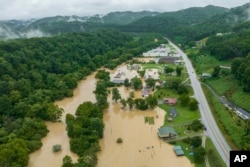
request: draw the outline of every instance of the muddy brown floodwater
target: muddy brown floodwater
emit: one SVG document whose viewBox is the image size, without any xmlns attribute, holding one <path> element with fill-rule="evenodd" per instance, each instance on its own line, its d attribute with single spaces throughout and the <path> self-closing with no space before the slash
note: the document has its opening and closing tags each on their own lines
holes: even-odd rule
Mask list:
<svg viewBox="0 0 250 167">
<path fill-rule="evenodd" d="M 103 119 L 105 124 L 104 133 L 104 138 L 100 142 L 101 150 L 98 154 L 98 162 L 97 167 L 139 167 L 137 166 L 146 167 L 161 167 L 165 166 L 172 167 L 188 167 L 193 166 L 186 157 L 177 157 L 173 150 L 173 146 L 166 143 L 159 139 L 157 133 L 157 129 L 163 124 L 165 112 L 158 108 L 154 109 L 154 110 L 140 111 L 134 109 L 130 112 L 129 109 L 122 110 L 120 103 L 113 103 L 110 95 L 109 97 L 110 106 L 104 113 Z M 82 102 L 87 101 L 95 102 L 95 97 L 94 93 L 96 80 L 94 77 L 96 73 L 93 73 L 84 80 L 79 82 L 78 86 L 74 91 L 74 96 L 70 98 L 66 98 L 60 101 L 55 102 L 55 104 L 64 109 L 64 113 L 61 119 L 63 121 L 55 123 L 46 122 L 49 132 L 47 136 L 42 139 L 43 147 L 30 155 L 30 159 L 28 167 L 60 167 L 62 164 L 62 160 L 65 155 L 70 155 L 74 163 L 78 157 L 78 156 L 70 151 L 69 140 L 66 129 L 65 120 L 65 115 L 68 113 L 74 114 L 77 108 Z M 144 124 L 144 118 L 145 116 L 154 117 L 155 125 Z M 119 87 L 119 90 L 123 98 L 127 98 L 130 90 L 123 87 Z M 52 147 L 56 144 L 61 144 L 62 148 L 62 151 L 55 153 L 52 152 Z M 123 140 L 123 144 L 117 144 L 116 141 L 120 136 Z M 135 92 L 135 97 L 141 97 L 141 92 Z"/>
<path fill-rule="evenodd" d="M 95 77 L 95 73 L 93 73 L 84 80 L 80 81 L 77 87 L 74 91 L 74 96 L 69 98 L 65 98 L 60 101 L 56 101 L 55 104 L 64 109 L 64 112 L 61 119 L 61 122 L 51 123 L 53 122 L 46 122 L 47 127 L 49 131 L 46 137 L 42 138 L 42 144 L 43 144 L 42 148 L 35 152 L 30 154 L 30 158 L 29 162 L 28 167 L 61 167 L 63 158 L 66 155 L 70 155 L 74 163 L 77 161 L 78 156 L 70 151 L 69 140 L 67 134 L 65 121 L 65 117 L 67 113 L 74 114 L 77 108 L 82 102 L 86 101 L 90 101 L 95 102 L 95 95 L 92 93 L 95 89 L 95 85 L 96 81 Z M 53 153 L 52 148 L 56 144 L 60 144 L 63 150 L 57 153 Z"/>
<path fill-rule="evenodd" d="M 188 167 L 192 166 L 189 160 L 185 157 L 177 157 L 173 150 L 173 146 L 168 144 L 164 142 L 158 137 L 157 132 L 158 128 L 162 125 L 164 120 L 165 112 L 159 108 L 155 108 L 154 110 L 140 111 L 134 109 L 130 111 L 129 109 L 122 110 L 120 103 L 113 103 L 109 96 L 110 105 L 109 109 L 105 111 L 104 116 L 105 129 L 104 130 L 104 138 L 100 140 L 101 150 L 98 154 L 98 167 L 143 167 Z M 154 117 L 155 125 L 144 124 L 144 116 Z M 120 87 L 119 90 L 123 98 L 127 98 L 129 94 L 129 90 L 123 87 Z M 119 137 L 123 139 L 123 144 L 117 144 L 116 141 Z M 142 93 L 138 92 L 134 92 L 136 97 L 140 97 Z"/>
</svg>

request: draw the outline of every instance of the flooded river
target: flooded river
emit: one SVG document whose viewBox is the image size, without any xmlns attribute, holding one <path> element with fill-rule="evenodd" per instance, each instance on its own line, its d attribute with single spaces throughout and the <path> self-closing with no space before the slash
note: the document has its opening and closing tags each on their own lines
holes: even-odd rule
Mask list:
<svg viewBox="0 0 250 167">
<path fill-rule="evenodd" d="M 95 77 L 95 73 L 93 73 L 84 80 L 80 81 L 77 88 L 74 91 L 74 96 L 69 98 L 64 98 L 63 100 L 55 102 L 55 104 L 64 109 L 64 112 L 61 119 L 61 122 L 54 123 L 50 122 L 46 122 L 47 127 L 50 132 L 42 140 L 43 145 L 41 149 L 31 154 L 30 155 L 30 159 L 28 167 L 61 167 L 63 158 L 65 155 L 70 155 L 74 163 L 77 161 L 78 156 L 70 151 L 69 139 L 67 135 L 65 120 L 66 113 L 74 114 L 77 108 L 82 102 L 86 101 L 90 101 L 95 102 L 95 95 L 92 93 L 95 89 L 95 85 L 96 81 Z M 63 150 L 57 153 L 53 153 L 52 148 L 56 144 L 60 144 Z"/>
<path fill-rule="evenodd" d="M 121 104 L 112 102 L 110 95 L 109 97 L 110 106 L 104 113 L 104 121 L 105 125 L 104 132 L 104 138 L 100 140 L 101 150 L 98 154 L 98 167 L 139 167 L 137 166 L 146 167 L 161 167 L 165 166 L 172 167 L 188 167 L 192 166 L 189 160 L 185 157 L 177 157 L 173 150 L 173 146 L 163 142 L 157 135 L 157 129 L 163 124 L 165 112 L 158 108 L 153 110 L 141 111 L 125 109 L 121 109 Z M 30 159 L 28 167 L 45 167 L 49 166 L 58 167 L 62 166 L 62 160 L 65 155 L 70 155 L 74 162 L 78 159 L 77 155 L 71 152 L 69 148 L 69 139 L 67 135 L 65 121 L 65 115 L 68 113 L 74 114 L 76 109 L 82 102 L 87 101 L 95 102 L 95 96 L 93 92 L 95 88 L 96 79 L 94 78 L 95 74 L 92 74 L 79 83 L 78 87 L 74 91 L 74 96 L 71 98 L 66 98 L 60 101 L 55 102 L 55 104 L 64 109 L 65 112 L 62 117 L 61 122 L 56 123 L 46 122 L 49 130 L 50 131 L 46 137 L 42 139 L 43 145 L 41 149 L 31 154 L 30 155 Z M 154 117 L 155 125 L 144 124 L 144 116 Z M 127 98 L 130 90 L 123 87 L 119 87 L 119 90 L 123 98 Z M 52 153 L 52 147 L 56 144 L 62 144 L 62 151 L 57 153 Z M 117 144 L 116 141 L 120 136 L 123 140 L 123 144 Z M 135 92 L 135 97 L 141 97 L 141 92 Z"/>
</svg>

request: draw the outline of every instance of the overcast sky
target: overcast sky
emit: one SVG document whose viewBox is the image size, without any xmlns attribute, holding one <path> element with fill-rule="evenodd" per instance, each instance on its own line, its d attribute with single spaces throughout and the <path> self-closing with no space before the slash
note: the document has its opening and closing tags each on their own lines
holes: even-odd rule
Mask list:
<svg viewBox="0 0 250 167">
<path fill-rule="evenodd" d="M 105 14 L 110 12 L 119 11 L 139 11 L 146 10 L 162 12 L 174 11 L 191 7 L 201 7 L 209 5 L 213 5 L 218 6 L 230 8 L 242 5 L 249 2 L 250 0 L 0 0 L 0 20 L 19 19 L 39 18 L 51 16 L 62 15 L 62 16 L 69 15 L 88 16 L 98 14 Z"/>
</svg>

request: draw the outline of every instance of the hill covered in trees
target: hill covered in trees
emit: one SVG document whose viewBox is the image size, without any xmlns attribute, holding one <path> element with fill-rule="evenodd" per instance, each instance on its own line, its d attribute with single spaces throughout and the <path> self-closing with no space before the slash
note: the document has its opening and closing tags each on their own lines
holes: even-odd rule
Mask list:
<svg viewBox="0 0 250 167">
<path fill-rule="evenodd" d="M 108 29 L 110 28 L 133 32 L 156 32 L 167 33 L 162 29 L 169 29 L 168 32 L 172 31 L 175 26 L 180 26 L 188 24 L 195 24 L 217 14 L 222 14 L 229 9 L 213 6 L 208 6 L 203 8 L 201 7 L 190 8 L 174 12 L 167 12 L 163 13 L 155 12 L 144 11 L 140 12 L 133 12 L 129 11 L 123 12 L 113 12 L 103 16 L 99 15 L 92 16 L 88 17 L 70 16 L 61 16 L 49 17 L 36 20 L 24 21 L 13 20 L 9 21 L 0 21 L 0 38 L 7 38 L 8 36 L 13 38 L 22 37 L 28 37 L 32 35 L 52 35 L 61 33 L 78 32 L 82 32 L 91 31 L 97 29 Z"/>
</svg>

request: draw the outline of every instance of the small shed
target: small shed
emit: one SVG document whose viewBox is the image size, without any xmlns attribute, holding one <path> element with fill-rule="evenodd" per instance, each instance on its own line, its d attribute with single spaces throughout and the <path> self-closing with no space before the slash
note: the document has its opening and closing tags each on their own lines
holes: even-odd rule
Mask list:
<svg viewBox="0 0 250 167">
<path fill-rule="evenodd" d="M 176 138 L 177 137 L 177 133 L 175 132 L 174 128 L 169 126 L 164 126 L 166 127 L 162 127 L 158 129 L 158 133 L 159 137 L 164 138 L 171 139 L 172 138 Z"/>
<path fill-rule="evenodd" d="M 181 146 L 177 145 L 175 147 L 174 145 L 174 150 L 177 156 L 183 156 L 184 155 L 184 151 L 182 150 Z"/>
<path fill-rule="evenodd" d="M 170 116 L 172 117 L 176 117 L 177 115 L 178 114 L 176 109 L 175 108 L 171 108 L 170 111 Z"/>
</svg>

